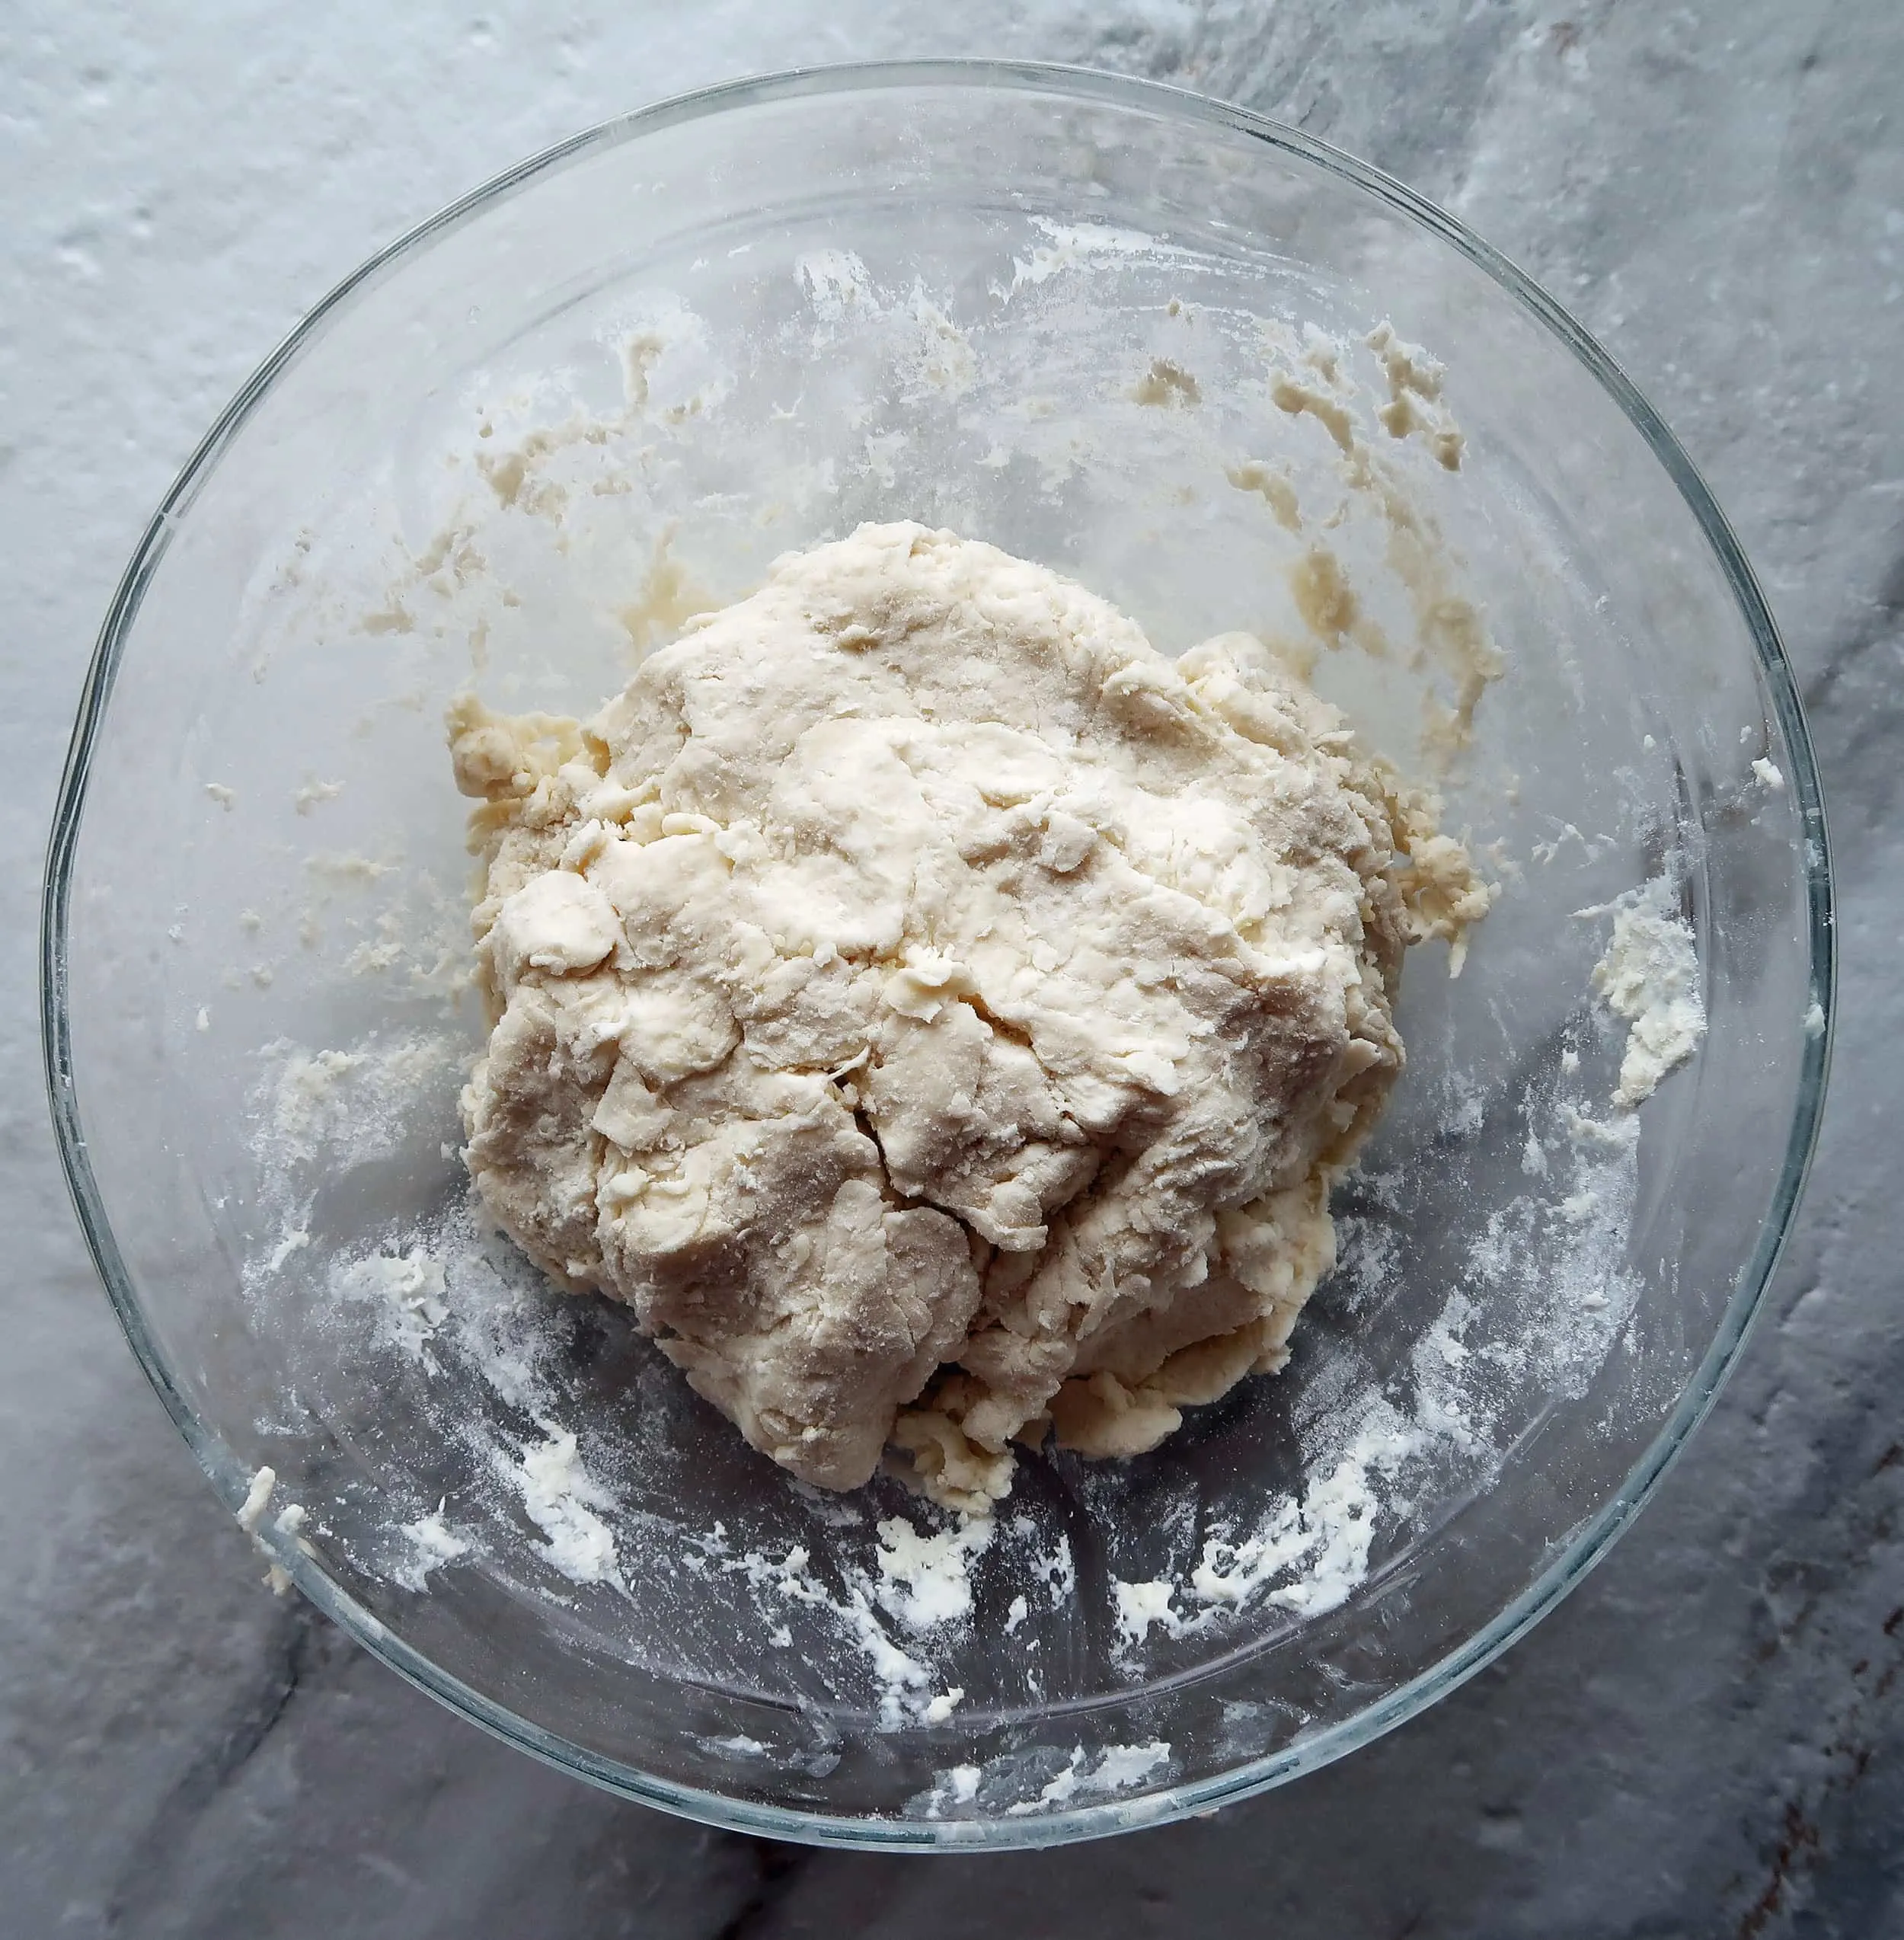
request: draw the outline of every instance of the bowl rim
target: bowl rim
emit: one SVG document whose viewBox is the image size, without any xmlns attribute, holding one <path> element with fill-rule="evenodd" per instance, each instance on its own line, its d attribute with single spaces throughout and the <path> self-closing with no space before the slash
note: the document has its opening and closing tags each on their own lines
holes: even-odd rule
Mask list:
<svg viewBox="0 0 1904 1940">
<path fill-rule="evenodd" d="M 1211 1811 L 1319 1768 L 1386 1733 L 1472 1677 L 1530 1629 L 1596 1564 L 1644 1506 L 1713 1404 L 1748 1334 L 1789 1233 L 1816 1146 L 1833 1043 L 1836 971 L 1832 884 L 1823 790 L 1797 688 L 1772 614 L 1737 538 L 1692 459 L 1625 372 L 1581 324 L 1528 274 L 1442 209 L 1381 170 L 1288 124 L 1192 91 L 1072 64 L 967 57 L 808 66 L 699 88 L 608 120 L 517 163 L 407 231 L 333 286 L 265 358 L 206 433 L 148 523 L 112 598 L 83 684 L 44 861 L 40 941 L 41 1031 L 48 1097 L 62 1168 L 85 1240 L 133 1353 L 193 1453 L 235 1515 L 244 1500 L 252 1473 L 184 1399 L 146 1323 L 91 1168 L 73 1070 L 67 995 L 71 875 L 92 759 L 130 629 L 178 522 L 264 395 L 329 317 L 366 285 L 535 179 L 607 148 L 718 113 L 821 94 L 930 88 L 1053 94 L 1251 137 L 1374 197 L 1465 256 L 1572 353 L 1634 427 L 1676 486 L 1706 539 L 1745 624 L 1791 760 L 1788 781 L 1803 831 L 1810 992 L 1824 1021 L 1803 1044 L 1797 1096 L 1780 1171 L 1755 1244 L 1710 1347 L 1660 1431 L 1608 1502 L 1555 1541 L 1554 1560 L 1522 1593 L 1448 1656 L 1347 1720 L 1268 1756 L 1148 1795 L 1016 1819 L 936 1821 L 854 1817 L 754 1802 L 662 1780 L 568 1743 L 447 1673 L 390 1630 L 287 1539 L 260 1538 L 304 1596 L 398 1674 L 483 1729 L 552 1766 L 633 1800 L 728 1830 L 857 1850 L 1006 1849 L 1056 1846 Z"/>
</svg>

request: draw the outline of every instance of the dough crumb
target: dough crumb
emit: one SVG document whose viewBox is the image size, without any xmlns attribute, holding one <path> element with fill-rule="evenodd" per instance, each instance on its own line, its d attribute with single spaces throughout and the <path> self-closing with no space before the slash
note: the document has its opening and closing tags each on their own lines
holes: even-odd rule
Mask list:
<svg viewBox="0 0 1904 1940">
<path fill-rule="evenodd" d="M 1621 897 L 1612 906 L 1613 930 L 1606 951 L 1591 973 L 1592 987 L 1631 1028 L 1613 1103 L 1631 1108 L 1650 1096 L 1666 1073 L 1691 1057 L 1705 1030 L 1696 940 L 1690 925 L 1677 913 L 1675 884 L 1663 876 Z"/>
<path fill-rule="evenodd" d="M 1390 402 L 1376 414 L 1386 430 L 1398 440 L 1419 433 L 1444 469 L 1459 470 L 1466 442 L 1442 403 L 1443 366 L 1420 347 L 1402 340 L 1385 321 L 1364 340 L 1380 361 L 1390 388 Z"/>
<path fill-rule="evenodd" d="M 472 922 L 490 1040 L 462 1095 L 468 1167 L 488 1210 L 560 1287 L 615 1297 L 752 1445 L 809 1483 L 843 1490 L 867 1481 L 887 1451 L 941 1504 L 980 1518 L 1009 1491 L 1017 1448 L 1050 1437 L 1089 1456 L 1141 1453 L 1248 1375 L 1281 1367 L 1295 1315 L 1335 1257 L 1328 1193 L 1375 1123 L 1404 1060 L 1391 1012 L 1405 951 L 1433 938 L 1459 951 L 1492 897 L 1462 846 L 1439 832 L 1439 803 L 1359 746 L 1342 719 L 1252 635 L 1225 634 L 1168 660 L 1126 616 L 1059 574 L 949 532 L 899 523 L 780 559 L 751 598 L 692 621 L 592 720 L 496 714 L 468 695 L 449 710 L 450 754 L 484 874 Z"/>
<path fill-rule="evenodd" d="M 965 1695 L 963 1688 L 954 1686 L 931 1699 L 923 1714 L 923 1721 L 928 1725 L 939 1725 L 948 1721 L 956 1708 Z"/>
<path fill-rule="evenodd" d="M 1171 1628 L 1176 1617 L 1173 1607 L 1174 1584 L 1167 1579 L 1132 1584 L 1113 1578 L 1112 1586 L 1117 1603 L 1116 1616 L 1120 1636 L 1126 1645 L 1142 1642 L 1153 1623 Z"/>
<path fill-rule="evenodd" d="M 317 781 L 304 785 L 293 792 L 293 802 L 296 812 L 301 816 L 308 816 L 318 805 L 337 798 L 343 791 L 343 783 Z"/>
<path fill-rule="evenodd" d="M 1248 460 L 1226 468 L 1228 481 L 1237 489 L 1253 491 L 1262 497 L 1281 526 L 1292 533 L 1301 533 L 1302 524 L 1299 501 L 1293 484 L 1284 471 L 1259 461 Z"/>
<path fill-rule="evenodd" d="M 401 1532 L 411 1544 L 414 1553 L 409 1561 L 395 1572 L 392 1578 L 401 1587 L 419 1594 L 427 1590 L 429 1577 L 434 1571 L 454 1561 L 470 1552 L 471 1543 L 449 1529 L 445 1522 L 446 1497 L 431 1513 L 401 1526 Z"/>
<path fill-rule="evenodd" d="M 245 1498 L 237 1515 L 240 1526 L 248 1533 L 255 1534 L 276 1488 L 277 1478 L 274 1469 L 267 1465 L 260 1467 L 254 1474 Z"/>
<path fill-rule="evenodd" d="M 1201 401 L 1201 388 L 1194 376 L 1182 366 L 1167 359 L 1156 358 L 1129 392 L 1132 399 L 1140 405 L 1156 407 L 1185 407 Z"/>
</svg>

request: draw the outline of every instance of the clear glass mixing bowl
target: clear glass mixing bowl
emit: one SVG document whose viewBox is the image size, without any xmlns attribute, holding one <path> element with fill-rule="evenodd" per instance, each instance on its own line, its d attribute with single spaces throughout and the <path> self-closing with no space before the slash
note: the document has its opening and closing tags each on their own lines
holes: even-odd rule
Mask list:
<svg viewBox="0 0 1904 1940">
<path fill-rule="evenodd" d="M 1045 1844 L 1203 1811 L 1335 1758 L 1447 1692 L 1551 1607 L 1628 1522 L 1714 1395 L 1771 1271 L 1811 1152 L 1828 1056 L 1832 938 L 1822 804 L 1794 682 L 1748 564 L 1683 452 L 1602 351 L 1509 264 L 1398 184 L 1292 130 L 1168 89 L 1061 69 L 960 62 L 800 73 L 696 94 L 583 135 L 462 200 L 368 264 L 312 312 L 216 424 L 149 527 L 102 632 L 61 794 L 45 906 L 44 1019 L 54 1112 L 79 1216 L 131 1343 L 215 1485 L 237 1510 L 264 1465 L 277 1477 L 256 1533 L 305 1595 L 402 1674 L 525 1749 L 632 1797 L 727 1826 L 862 1847 Z M 1154 1454 L 1123 1465 L 1033 1459 L 982 1551 L 886 1478 L 850 1500 L 822 1499 L 748 1452 L 605 1302 L 548 1296 L 470 1216 L 455 1095 L 481 1027 L 465 985 L 467 855 L 442 743 L 444 702 L 472 682 L 494 705 L 587 711 L 694 607 L 739 596 L 782 549 L 899 516 L 948 525 L 1069 572 L 1137 617 L 1167 651 L 1226 628 L 1292 631 L 1291 570 L 1321 535 L 1354 565 L 1391 650 L 1323 655 L 1317 677 L 1404 768 L 1433 766 L 1417 730 L 1452 667 L 1428 635 L 1471 599 L 1504 660 L 1444 791 L 1503 893 L 1458 981 L 1424 951 L 1402 994 L 1411 1069 L 1340 1208 L 1343 1261 L 1300 1322 L 1286 1373 L 1248 1382 Z M 1708 1033 L 1636 1114 L 1608 1104 L 1624 1036 L 1589 992 L 1613 899 L 1653 880 L 1695 932 Z M 1324 369 L 1361 397 L 1367 444 L 1452 577 L 1423 600 L 1404 583 L 1392 518 L 1367 516 L 1328 425 L 1276 403 L 1271 373 Z M 1465 449 L 1458 471 L 1373 427 L 1386 392 L 1367 334 L 1384 320 L 1439 357 Z M 890 1517 L 957 1552 L 932 1582 L 894 1568 Z M 1289 530 L 1263 460 L 1300 507 Z"/>
</svg>

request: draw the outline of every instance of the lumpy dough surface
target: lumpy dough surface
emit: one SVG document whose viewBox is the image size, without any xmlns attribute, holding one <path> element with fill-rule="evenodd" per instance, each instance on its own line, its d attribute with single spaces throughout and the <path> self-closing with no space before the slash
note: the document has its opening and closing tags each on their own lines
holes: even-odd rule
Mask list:
<svg viewBox="0 0 1904 1940">
<path fill-rule="evenodd" d="M 1489 896 L 1424 797 L 1359 747 L 1340 716 L 1249 635 L 1225 635 L 1168 660 L 1128 617 L 1057 574 L 947 532 L 893 523 L 778 561 L 762 588 L 655 654 L 593 721 L 491 714 L 471 696 L 452 708 L 452 751 L 487 873 L 474 926 L 492 1034 L 463 1095 L 470 1173 L 500 1224 L 561 1286 L 612 1296 L 754 1446 L 806 1481 L 836 1490 L 861 1485 L 893 1446 L 940 1501 L 979 1509 L 1008 1490 L 1014 1438 L 1113 1456 L 1147 1449 L 1250 1372 L 1279 1368 L 1296 1314 L 1334 1258 L 1328 1192 L 1376 1118 L 1404 1061 L 1391 1013 L 1404 948 L 1430 935 L 1459 941 Z"/>
</svg>

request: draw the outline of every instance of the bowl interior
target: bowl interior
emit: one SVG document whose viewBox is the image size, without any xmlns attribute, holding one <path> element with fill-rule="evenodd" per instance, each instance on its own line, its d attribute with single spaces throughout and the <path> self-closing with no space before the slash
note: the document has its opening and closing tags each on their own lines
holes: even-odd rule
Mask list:
<svg viewBox="0 0 1904 1940">
<path fill-rule="evenodd" d="M 1034 1842 L 1181 1811 L 1331 1756 L 1471 1667 L 1590 1555 L 1736 1344 L 1790 1207 L 1823 1080 L 1816 794 L 1777 647 L 1669 466 L 1586 357 L 1468 251 L 1295 138 L 1155 89 L 1002 69 L 807 77 L 637 117 L 474 201 L 381 263 L 308 325 L 199 462 L 135 570 L 69 821 L 58 1004 L 96 1244 L 129 1325 L 227 1493 L 273 1467 L 267 1543 L 376 1648 L 532 1747 L 647 1797 L 739 1823 L 869 1843 Z M 1437 944 L 1410 962 L 1400 1013 L 1410 1067 L 1363 1166 L 1337 1197 L 1342 1263 L 1299 1322 L 1289 1368 L 1195 1414 L 1172 1443 L 1129 1464 L 1032 1459 L 991 1532 L 960 1531 L 891 1481 L 825 1498 L 752 1455 L 605 1302 L 557 1299 L 475 1219 L 457 1152 L 457 1092 L 482 1030 L 467 977 L 469 861 L 442 740 L 445 702 L 472 684 L 493 706 L 589 712 L 692 612 L 744 595 L 781 551 L 898 516 L 947 525 L 1068 572 L 1131 612 L 1166 652 L 1237 628 L 1315 648 L 1318 682 L 1398 766 L 1433 784 L 1503 891 L 1456 980 Z M 1695 933 L 1709 1029 L 1697 1056 L 1635 1114 L 1610 1105 L 1624 1036 L 1589 991 L 1615 897 L 1661 877 Z M 1385 321 L 1444 363 L 1460 468 L 1381 425 L 1392 393 L 1368 334 Z M 1291 577 L 1322 546 L 1358 588 L 1356 638 L 1324 651 Z M 1502 656 L 1462 750 L 1446 746 L 1471 618 Z M 1276 388 L 1334 367 L 1360 459 Z M 937 1549 L 909 1564 L 893 1518 Z"/>
</svg>

